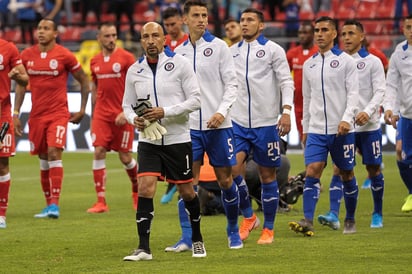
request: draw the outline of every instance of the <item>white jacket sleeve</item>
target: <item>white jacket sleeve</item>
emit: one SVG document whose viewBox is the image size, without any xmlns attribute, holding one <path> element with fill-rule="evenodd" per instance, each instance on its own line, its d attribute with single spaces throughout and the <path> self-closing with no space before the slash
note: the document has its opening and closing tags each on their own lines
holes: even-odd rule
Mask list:
<svg viewBox="0 0 412 274">
<path fill-rule="evenodd" d="M 276 75 L 276 79 L 277 79 L 280 87 L 282 98 L 282 105 L 287 105 L 292 106 L 294 97 L 294 83 L 290 71 L 289 65 L 286 56 L 285 52 L 279 45 L 274 53 L 273 68 Z"/>
<path fill-rule="evenodd" d="M 355 61 L 352 57 L 348 56 L 350 58 L 346 67 L 345 84 L 347 95 L 346 108 L 342 118 L 342 121 L 348 122 L 349 124 L 353 124 L 356 113 L 357 113 L 359 100 L 359 79 Z"/>
<path fill-rule="evenodd" d="M 391 58 L 390 58 L 386 81 L 386 89 L 384 97 L 384 110 L 391 110 L 393 113 L 398 114 L 399 112 L 399 108 L 400 106 L 397 94 L 397 90 L 401 88 L 401 77 L 395 61 L 396 57 L 392 54 Z"/>
<path fill-rule="evenodd" d="M 305 65 L 304 63 L 303 72 L 302 88 L 303 102 L 303 111 L 302 128 L 303 133 L 307 133 L 309 127 L 310 115 L 309 109 L 311 98 L 311 89 L 309 79 L 306 71 L 305 70 Z"/>
<path fill-rule="evenodd" d="M 170 106 L 164 107 L 164 113 L 165 117 L 178 116 L 178 115 L 187 114 L 194 111 L 198 110 L 200 107 L 200 88 L 198 82 L 197 77 L 192 68 L 190 64 L 183 58 L 185 57 L 177 56 L 174 58 L 179 58 L 183 64 L 180 71 L 181 81 L 182 87 L 185 94 L 186 99 L 184 102 Z"/>
<path fill-rule="evenodd" d="M 137 95 L 134 87 L 134 83 L 131 70 L 130 67 L 126 75 L 125 86 L 125 88 L 122 105 L 125 116 L 128 122 L 133 125 L 134 123 L 134 118 L 137 117 L 137 116 L 133 109 L 132 110 L 132 105 L 135 105 L 137 101 Z"/>
<path fill-rule="evenodd" d="M 374 57 L 374 62 L 372 65 L 371 77 L 372 83 L 373 97 L 363 111 L 365 111 L 369 116 L 370 117 L 379 110 L 380 107 L 383 101 L 383 99 L 385 91 L 385 74 L 383 66 L 379 59 L 375 58 Z"/>
<path fill-rule="evenodd" d="M 222 102 L 220 104 L 217 110 L 217 112 L 221 113 L 224 117 L 226 117 L 230 109 L 235 101 L 237 97 L 237 85 L 238 87 L 236 76 L 235 68 L 233 58 L 229 48 L 224 44 L 220 52 L 221 53 L 219 66 L 220 70 L 220 75 L 223 81 L 224 85 L 224 90 L 225 90 Z"/>
</svg>

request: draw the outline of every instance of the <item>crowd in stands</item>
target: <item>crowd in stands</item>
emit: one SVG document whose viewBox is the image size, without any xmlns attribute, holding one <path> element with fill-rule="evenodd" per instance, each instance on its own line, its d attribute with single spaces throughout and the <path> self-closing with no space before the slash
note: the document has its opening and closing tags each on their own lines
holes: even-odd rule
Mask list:
<svg viewBox="0 0 412 274">
<path fill-rule="evenodd" d="M 181 8 L 183 1 L 175 0 L 89 0 L 85 1 L 77 0 L 0 0 L 0 37 L 6 40 L 14 41 L 20 49 L 35 42 L 35 27 L 40 17 L 52 17 L 59 25 L 59 42 L 75 52 L 81 58 L 87 58 L 90 52 L 90 45 L 81 45 L 84 40 L 94 40 L 96 36 L 96 28 L 98 23 L 104 21 L 116 22 L 119 35 L 125 46 L 137 55 L 142 53 L 139 47 L 140 33 L 140 29 L 143 24 L 149 21 L 156 21 L 161 22 L 161 12 L 169 6 Z M 412 8 L 412 0 L 247 0 L 228 0 L 224 1 L 208 1 L 210 10 L 209 19 L 209 28 L 217 36 L 223 36 L 222 22 L 230 17 L 238 19 L 241 11 L 250 6 L 263 10 L 266 22 L 265 36 L 275 40 L 286 49 L 293 45 L 296 41 L 299 22 L 305 20 L 313 20 L 320 16 L 325 15 L 338 19 L 340 24 L 349 18 L 358 18 L 362 23 L 372 46 L 380 49 L 389 57 L 397 43 L 400 32 L 399 23 L 397 19 L 410 13 Z"/>
</svg>

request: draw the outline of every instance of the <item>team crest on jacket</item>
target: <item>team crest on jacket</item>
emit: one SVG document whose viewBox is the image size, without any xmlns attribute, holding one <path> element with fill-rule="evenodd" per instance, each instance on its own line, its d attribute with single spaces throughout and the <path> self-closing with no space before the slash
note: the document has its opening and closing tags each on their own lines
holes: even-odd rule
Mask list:
<svg viewBox="0 0 412 274">
<path fill-rule="evenodd" d="M 164 67 L 166 71 L 170 71 L 174 69 L 175 65 L 173 64 L 175 63 L 169 62 L 167 63 L 166 63 Z"/>
<path fill-rule="evenodd" d="M 339 65 L 339 61 L 337 60 L 332 60 L 330 64 L 331 67 L 333 68 L 337 68 Z"/>
<path fill-rule="evenodd" d="M 204 55 L 204 56 L 208 57 L 212 55 L 213 54 L 213 50 L 210 48 L 206 48 L 203 53 Z"/>
<path fill-rule="evenodd" d="M 360 70 L 364 69 L 366 65 L 364 62 L 361 62 L 357 64 L 357 68 Z"/>
<path fill-rule="evenodd" d="M 265 56 L 265 51 L 264 50 L 260 50 L 256 52 L 256 57 L 261 58 Z"/>
<path fill-rule="evenodd" d="M 58 61 L 56 59 L 52 59 L 51 61 L 50 59 L 49 66 L 50 68 L 54 70 L 55 69 L 57 69 L 58 65 Z"/>
<path fill-rule="evenodd" d="M 120 72 L 121 68 L 121 67 L 120 63 L 117 62 L 112 65 L 113 72 L 117 73 Z"/>
</svg>

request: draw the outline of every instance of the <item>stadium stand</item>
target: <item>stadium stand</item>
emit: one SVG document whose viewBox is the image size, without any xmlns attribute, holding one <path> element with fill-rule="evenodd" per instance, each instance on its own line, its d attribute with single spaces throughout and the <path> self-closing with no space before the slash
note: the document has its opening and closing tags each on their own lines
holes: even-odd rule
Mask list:
<svg viewBox="0 0 412 274">
<path fill-rule="evenodd" d="M 340 26 L 346 19 L 355 18 L 360 20 L 364 25 L 369 39 L 372 44 L 386 53 L 391 53 L 395 44 L 391 42 L 397 39 L 399 33 L 393 33 L 393 23 L 395 0 L 331 0 L 331 9 L 326 11 L 320 11 L 316 14 L 309 10 L 301 10 L 300 15 L 300 20 L 312 20 L 321 16 L 328 16 L 338 19 Z M 84 49 L 83 41 L 90 40 L 95 40 L 96 34 L 95 30 L 98 23 L 94 14 L 90 13 L 87 15 L 86 22 L 81 21 L 81 11 L 74 11 L 72 23 L 68 24 L 63 12 L 62 23 L 64 27 L 60 28 L 60 42 L 65 46 L 78 53 L 83 59 L 90 55 L 90 51 Z M 133 38 L 128 34 L 129 30 L 129 25 L 124 14 L 121 20 L 122 24 L 119 38 L 129 45 L 131 41 L 138 42 L 140 39 L 140 28 L 145 22 L 161 18 L 157 9 L 151 16 L 145 15 L 148 8 L 148 1 L 136 1 L 135 5 L 133 8 L 136 34 Z M 278 42 L 283 46 L 288 45 L 288 41 L 295 38 L 286 38 L 284 27 L 285 13 L 278 10 L 276 13 L 276 22 L 266 22 L 265 36 Z M 21 45 L 21 34 L 18 25 L 3 28 L 0 36 L 4 39 L 15 42 L 19 48 L 23 48 L 27 45 Z M 101 18 L 103 20 L 114 21 L 114 16 L 110 11 L 107 1 L 104 1 Z M 222 20 L 225 13 L 224 6 L 219 8 L 219 14 Z M 214 27 L 214 19 L 210 15 L 210 30 Z M 265 20 L 270 17 L 268 9 L 264 9 Z M 406 15 L 406 8 L 403 14 Z"/>
</svg>

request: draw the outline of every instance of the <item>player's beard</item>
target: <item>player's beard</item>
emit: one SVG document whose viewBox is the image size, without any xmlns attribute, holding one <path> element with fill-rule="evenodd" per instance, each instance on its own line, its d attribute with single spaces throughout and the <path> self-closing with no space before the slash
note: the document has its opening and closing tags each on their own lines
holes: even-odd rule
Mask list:
<svg viewBox="0 0 412 274">
<path fill-rule="evenodd" d="M 159 51 L 157 48 L 148 48 L 146 51 L 146 55 L 151 59 L 158 59 L 158 56 L 160 52 Z"/>
<path fill-rule="evenodd" d="M 256 30 L 253 34 L 249 35 L 250 34 L 243 34 L 243 38 L 246 40 L 252 40 L 254 38 L 258 37 L 259 33 L 259 30 Z"/>
</svg>

